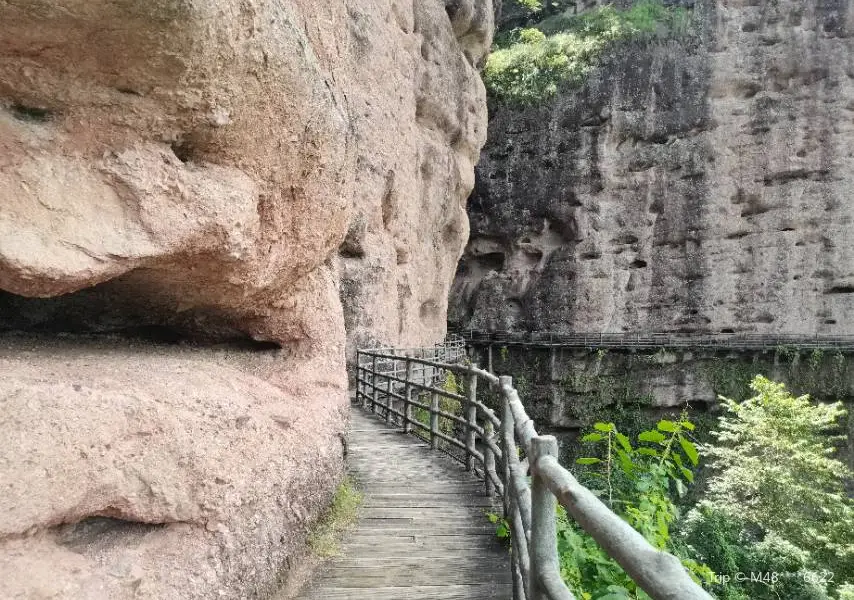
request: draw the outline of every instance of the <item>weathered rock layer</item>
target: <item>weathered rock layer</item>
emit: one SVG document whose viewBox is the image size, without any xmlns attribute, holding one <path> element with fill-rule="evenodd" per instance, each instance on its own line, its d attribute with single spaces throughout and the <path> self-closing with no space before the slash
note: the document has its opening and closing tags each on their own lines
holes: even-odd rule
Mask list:
<svg viewBox="0 0 854 600">
<path fill-rule="evenodd" d="M 161 0 L 146 2 L 88 0 L 0 2 L 0 329 L 40 333 L 46 338 L 11 338 L 0 357 L 0 437 L 9 440 L 0 464 L 5 497 L 0 526 L 0 580 L 12 598 L 258 598 L 272 585 L 339 477 L 346 398 L 345 346 L 372 341 L 403 345 L 433 342 L 444 335 L 448 288 L 469 230 L 463 203 L 473 184 L 473 167 L 486 134 L 485 95 L 476 70 L 491 42 L 493 11 L 489 0 L 403 2 L 380 0 L 258 2 Z M 172 341 L 241 342 L 244 354 L 205 356 L 157 346 L 111 342 L 75 350 L 75 337 L 58 345 L 50 339 L 61 332 L 133 334 Z"/>
<path fill-rule="evenodd" d="M 606 57 L 579 89 L 566 89 L 542 107 L 522 110 L 494 106 L 489 138 L 470 205 L 472 235 L 453 289 L 452 321 L 456 326 L 503 330 L 854 333 L 854 247 L 848 241 L 854 210 L 847 197 L 854 180 L 854 36 L 854 6 L 850 1 L 788 0 L 773 2 L 703 0 L 693 3 L 694 32 L 661 42 L 623 44 Z"/>
</svg>

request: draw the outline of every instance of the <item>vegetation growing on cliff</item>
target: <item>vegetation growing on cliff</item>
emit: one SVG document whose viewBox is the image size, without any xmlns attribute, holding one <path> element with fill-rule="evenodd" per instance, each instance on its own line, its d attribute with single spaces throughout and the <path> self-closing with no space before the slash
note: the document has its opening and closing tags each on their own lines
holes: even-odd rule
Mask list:
<svg viewBox="0 0 854 600">
<path fill-rule="evenodd" d="M 484 71 L 484 79 L 491 95 L 507 103 L 519 105 L 530 105 L 538 103 L 554 95 L 562 83 L 578 83 L 593 66 L 604 51 L 617 41 L 667 35 L 687 28 L 688 14 L 684 8 L 666 6 L 659 0 L 643 0 L 627 10 L 618 10 L 609 5 L 597 8 L 579 15 L 556 15 L 545 19 L 534 26 L 497 36 L 496 48 L 488 58 Z"/>
<path fill-rule="evenodd" d="M 458 400 L 439 395 L 439 410 L 449 414 L 458 415 L 462 414 L 462 405 Z M 461 395 L 466 393 L 462 382 L 458 382 L 453 372 L 447 370 L 442 388 L 447 392 Z M 430 412 L 420 407 L 413 407 L 412 412 L 413 418 L 424 425 L 426 432 L 421 434 L 427 437 L 430 427 Z M 438 422 L 439 430 L 446 435 L 452 435 L 455 427 L 455 421 L 447 417 L 439 417 Z M 418 396 L 421 403 L 430 405 L 431 400 L 431 394 L 423 393 Z M 448 446 L 445 441 L 440 441 L 440 447 Z"/>
<path fill-rule="evenodd" d="M 539 11 L 542 7 L 542 3 L 538 0 L 517 0 L 518 4 L 524 7 L 533 12 Z"/>
</svg>

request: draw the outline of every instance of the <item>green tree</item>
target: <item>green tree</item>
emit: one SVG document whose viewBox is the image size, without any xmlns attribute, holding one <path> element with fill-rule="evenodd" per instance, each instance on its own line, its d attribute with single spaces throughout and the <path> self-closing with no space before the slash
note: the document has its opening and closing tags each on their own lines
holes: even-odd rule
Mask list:
<svg viewBox="0 0 854 600">
<path fill-rule="evenodd" d="M 533 105 L 555 95 L 561 83 L 579 83 L 607 48 L 621 40 L 653 38 L 687 30 L 688 12 L 684 9 L 667 6 L 660 0 L 643 0 L 625 10 L 619 10 L 609 5 L 596 8 L 578 15 L 554 15 L 543 20 L 534 26 L 497 36 L 495 50 L 488 58 L 483 75 L 487 88 L 495 98 L 514 105 Z M 517 0 L 533 10 L 541 5 L 538 0 Z"/>
<path fill-rule="evenodd" d="M 522 6 L 533 12 L 539 12 L 542 8 L 542 4 L 540 0 L 516 0 L 517 3 Z"/>
<path fill-rule="evenodd" d="M 789 543 L 808 552 L 810 557 L 806 562 L 833 571 L 835 585 L 854 580 L 854 502 L 845 494 L 844 483 L 852 474 L 844 464 L 834 457 L 839 419 L 845 414 L 841 403 L 815 404 L 806 396 L 793 397 L 782 384 L 757 375 L 750 386 L 755 395 L 741 403 L 721 398 L 728 413 L 720 418 L 720 431 L 712 433 L 721 443 L 704 449 L 714 473 L 709 481 L 707 501 L 713 507 L 752 526 L 760 528 L 766 535 Z"/>
</svg>

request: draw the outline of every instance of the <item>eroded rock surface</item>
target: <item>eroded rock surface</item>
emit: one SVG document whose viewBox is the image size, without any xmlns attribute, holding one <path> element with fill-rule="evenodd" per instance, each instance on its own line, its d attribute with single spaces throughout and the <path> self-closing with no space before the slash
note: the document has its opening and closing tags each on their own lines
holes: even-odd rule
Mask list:
<svg viewBox="0 0 854 600">
<path fill-rule="evenodd" d="M 854 333 L 854 247 L 848 242 L 854 210 L 847 197 L 854 181 L 854 36 L 854 5 L 849 1 L 787 0 L 764 2 L 702 0 L 693 3 L 696 33 L 660 43 L 623 45 L 608 56 L 579 89 L 567 90 L 541 108 L 522 110 L 494 107 L 489 139 L 470 206 L 472 233 L 453 292 L 452 320 L 457 326 L 499 330 L 844 333 Z"/>
<path fill-rule="evenodd" d="M 464 203 L 474 183 L 473 170 L 486 135 L 485 93 L 475 67 L 482 62 L 491 42 L 493 16 L 490 2 L 475 0 L 448 0 L 443 8 L 441 1 L 394 5 L 390 13 L 377 10 L 372 2 L 355 3 L 350 10 L 355 57 L 360 66 L 348 99 L 354 119 L 354 136 L 357 141 L 356 189 L 349 229 L 340 250 L 341 292 L 351 349 L 374 341 L 396 346 L 417 345 L 434 342 L 446 331 L 448 291 L 469 230 Z M 390 25 L 398 30 L 394 37 L 382 33 Z M 377 89 L 388 89 L 396 92 L 378 96 Z"/>
<path fill-rule="evenodd" d="M 28 337 L 11 340 L 0 358 L 1 438 L 19 440 L 3 448 L 0 472 L 5 504 L 0 530 L 0 579 L 15 598 L 255 598 L 269 590 L 334 485 L 343 462 L 339 441 L 346 414 L 345 348 L 368 342 L 413 346 L 443 337 L 448 289 L 469 228 L 463 204 L 473 184 L 473 168 L 486 135 L 485 95 L 477 71 L 490 45 L 494 12 L 489 0 L 402 2 L 383 0 L 248 2 L 25 0 L 0 4 L 0 329 L 47 334 L 27 352 Z M 161 357 L 159 347 L 101 348 L 75 355 L 74 345 L 57 349 L 48 340 L 58 332 L 139 334 L 206 342 L 270 343 L 260 367 L 245 358 L 194 358 L 193 352 Z"/>
<path fill-rule="evenodd" d="M 281 351 L 248 355 L 231 351 L 158 346 L 113 339 L 89 341 L 73 338 L 5 338 L 0 344 L 0 427 L 4 441 L 0 449 L 3 494 L 0 500 L 0 575 L 4 598 L 160 598 L 261 597 L 270 591 L 287 560 L 300 548 L 308 521 L 328 500 L 329 486 L 340 477 L 342 446 L 338 436 L 344 416 L 340 379 L 307 378 L 305 373 L 281 373 Z"/>
</svg>

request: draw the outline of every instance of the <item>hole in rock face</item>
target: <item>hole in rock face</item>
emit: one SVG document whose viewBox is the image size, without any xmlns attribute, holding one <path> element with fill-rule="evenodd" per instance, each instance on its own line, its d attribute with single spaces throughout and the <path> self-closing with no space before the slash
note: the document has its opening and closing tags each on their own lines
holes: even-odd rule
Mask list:
<svg viewBox="0 0 854 600">
<path fill-rule="evenodd" d="M 484 270 L 491 271 L 503 271 L 505 264 L 505 254 L 502 252 L 488 252 L 474 257 L 474 259 Z"/>
<path fill-rule="evenodd" d="M 177 305 L 137 287 L 124 285 L 120 282 L 107 282 L 77 292 L 50 298 L 30 298 L 0 290 L 0 334 L 34 334 L 48 337 L 68 334 L 89 336 L 106 335 L 155 344 L 188 344 L 203 345 L 226 344 L 239 349 L 262 351 L 280 348 L 280 344 L 252 338 L 231 316 L 209 309 L 189 309 L 178 311 Z"/>
<path fill-rule="evenodd" d="M 116 90 L 123 94 L 134 96 L 142 96 L 142 94 L 136 90 L 132 88 L 122 86 L 124 87 L 117 87 Z"/>
<path fill-rule="evenodd" d="M 420 305 L 419 310 L 419 315 L 422 320 L 434 320 L 440 316 L 441 311 L 438 303 L 433 300 L 428 300 Z"/>
<path fill-rule="evenodd" d="M 140 542 L 149 534 L 163 528 L 166 524 L 156 523 L 146 523 L 102 516 L 92 516 L 75 523 L 60 525 L 52 528 L 56 536 L 56 541 L 62 546 L 83 554 L 93 553 L 106 550 L 120 544 L 125 547 L 130 543 L 134 545 Z"/>
<path fill-rule="evenodd" d="M 176 157 L 183 163 L 188 163 L 193 159 L 194 151 L 193 145 L 189 141 L 181 139 L 183 140 L 177 140 L 171 143 L 170 146 Z"/>
<path fill-rule="evenodd" d="M 829 288 L 825 293 L 828 294 L 849 294 L 854 293 L 854 285 L 836 285 Z"/>
<path fill-rule="evenodd" d="M 344 258 L 362 259 L 365 255 L 365 253 L 361 243 L 354 242 L 351 240 L 346 239 L 339 248 L 339 255 Z"/>
<path fill-rule="evenodd" d="M 53 114 L 46 108 L 27 106 L 20 104 L 14 104 L 11 108 L 12 114 L 18 119 L 23 121 L 36 122 L 42 123 L 50 120 Z"/>
</svg>

